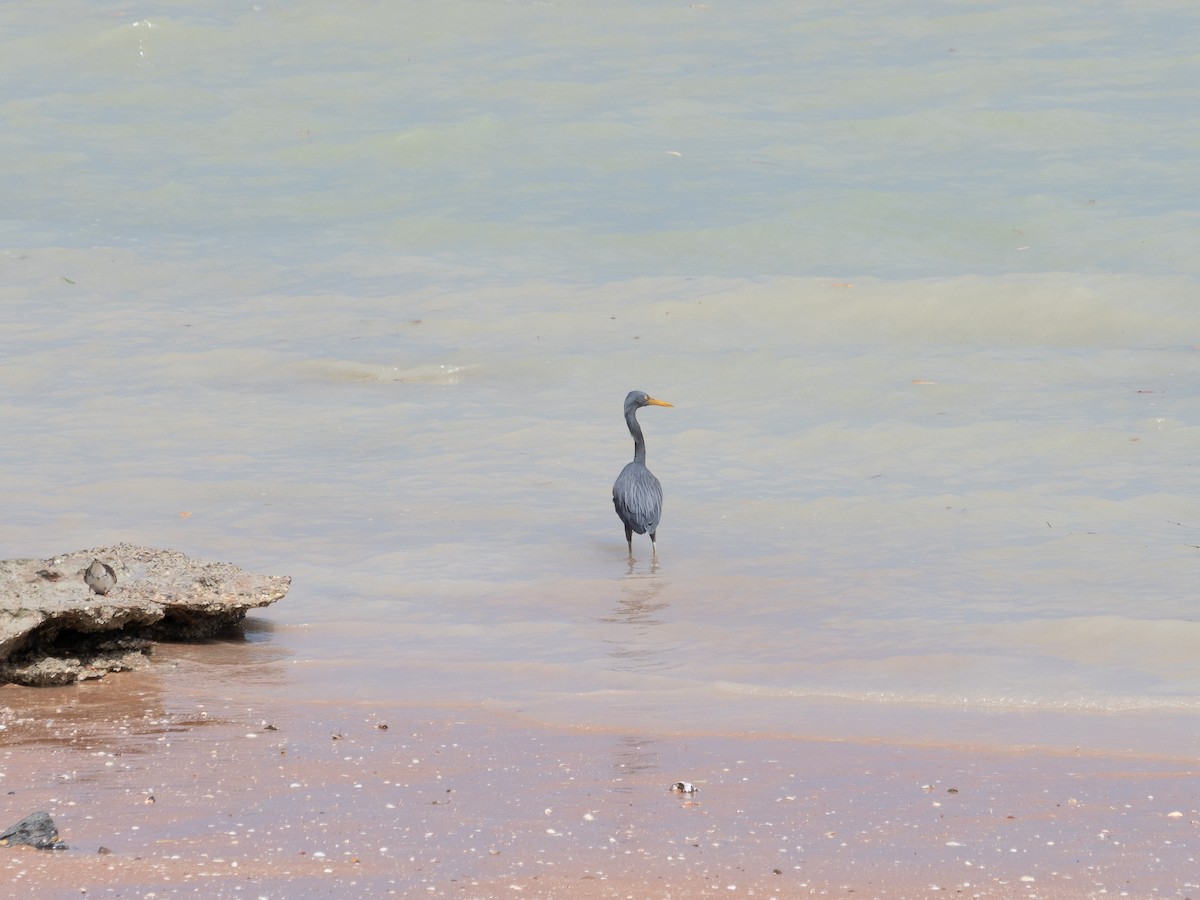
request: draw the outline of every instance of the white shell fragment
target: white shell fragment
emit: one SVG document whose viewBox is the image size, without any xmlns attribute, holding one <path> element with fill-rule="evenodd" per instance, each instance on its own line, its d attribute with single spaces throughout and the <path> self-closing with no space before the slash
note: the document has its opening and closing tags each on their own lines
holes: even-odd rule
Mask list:
<svg viewBox="0 0 1200 900">
<path fill-rule="evenodd" d="M 691 783 L 683 781 L 679 781 L 671 785 L 670 789 L 672 792 L 690 794 L 696 792 L 696 787 Z"/>
</svg>

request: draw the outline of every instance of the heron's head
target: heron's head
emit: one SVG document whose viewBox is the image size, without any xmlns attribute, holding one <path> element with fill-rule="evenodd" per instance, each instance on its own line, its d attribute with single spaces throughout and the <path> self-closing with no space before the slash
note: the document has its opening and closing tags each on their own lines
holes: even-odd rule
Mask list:
<svg viewBox="0 0 1200 900">
<path fill-rule="evenodd" d="M 626 412 L 635 409 L 651 405 L 666 407 L 674 407 L 671 403 L 654 398 L 642 391 L 632 391 L 626 396 L 625 405 Z"/>
</svg>

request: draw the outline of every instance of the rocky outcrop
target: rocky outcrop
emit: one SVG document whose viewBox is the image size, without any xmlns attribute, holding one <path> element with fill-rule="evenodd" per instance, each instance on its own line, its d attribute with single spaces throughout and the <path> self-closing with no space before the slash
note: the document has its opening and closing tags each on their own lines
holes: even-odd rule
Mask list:
<svg viewBox="0 0 1200 900">
<path fill-rule="evenodd" d="M 241 621 L 250 609 L 266 606 L 286 595 L 291 577 L 255 575 L 230 564 L 195 561 L 175 551 L 120 544 L 39 560 L 29 559 L 0 561 L 0 680 L 30 685 L 64 684 L 145 665 L 153 640 L 197 640 L 211 637 Z"/>
</svg>

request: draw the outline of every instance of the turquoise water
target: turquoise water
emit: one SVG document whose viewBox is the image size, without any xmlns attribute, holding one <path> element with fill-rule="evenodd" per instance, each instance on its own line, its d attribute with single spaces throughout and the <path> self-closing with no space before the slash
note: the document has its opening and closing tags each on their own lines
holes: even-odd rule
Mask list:
<svg viewBox="0 0 1200 900">
<path fill-rule="evenodd" d="M 456 3 L 165 6 L 148 12 L 121 3 L 3 8 L 6 129 L 0 137 L 0 306 L 1 537 L 7 556 L 38 556 L 128 539 L 294 576 L 293 590 L 254 638 L 292 656 L 288 676 L 304 694 L 495 704 L 546 721 L 725 731 L 906 735 L 917 720 L 962 739 L 994 733 L 1067 744 L 1098 721 L 1114 743 L 1176 739 L 1200 704 L 1192 592 L 1197 554 L 1197 215 L 1194 190 L 1197 13 L 1183 5 L 1115 4 L 1083 13 L 1028 5 L 636 4 Z M 627 390 L 644 389 L 677 405 L 643 411 L 651 464 L 667 492 L 657 563 L 642 540 L 631 564 L 607 492 L 632 450 L 619 411 Z"/>
<path fill-rule="evenodd" d="M 1186 3 L 1108 3 L 1103 9 L 966 3 L 640 4 L 421 2 L 400 4 L 167 4 L 150 13 L 120 2 L 6 8 L 5 103 L 3 241 L 14 246 L 134 244 L 281 263 L 325 262 L 346 251 L 470 262 L 495 279 L 552 277 L 591 282 L 664 274 L 754 277 L 804 274 L 901 277 L 1046 271 L 1196 274 L 1191 168 L 1198 67 L 1192 41 L 1200 15 Z"/>
</svg>

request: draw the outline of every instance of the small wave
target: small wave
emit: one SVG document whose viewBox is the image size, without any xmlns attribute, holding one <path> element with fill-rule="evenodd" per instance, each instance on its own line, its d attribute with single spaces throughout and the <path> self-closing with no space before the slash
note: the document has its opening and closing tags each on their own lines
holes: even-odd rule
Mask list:
<svg viewBox="0 0 1200 900">
<path fill-rule="evenodd" d="M 375 364 L 346 360 L 315 360 L 302 363 L 297 367 L 303 374 L 325 381 L 342 382 L 410 383 L 455 385 L 461 382 L 474 367 L 449 364 L 434 364 L 405 367 Z"/>
<path fill-rule="evenodd" d="M 783 688 L 724 681 L 714 683 L 713 688 L 720 693 L 778 699 L 799 699 L 829 701 L 851 704 L 904 706 L 947 709 L 1046 712 L 1098 713 L 1150 711 L 1167 712 L 1200 712 L 1200 698 L 1183 696 L 1085 695 L 1050 697 L 973 694 L 968 695 L 925 692 L 830 690 L 815 688 Z"/>
</svg>

